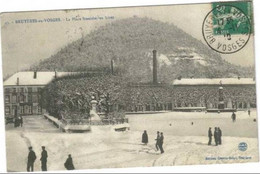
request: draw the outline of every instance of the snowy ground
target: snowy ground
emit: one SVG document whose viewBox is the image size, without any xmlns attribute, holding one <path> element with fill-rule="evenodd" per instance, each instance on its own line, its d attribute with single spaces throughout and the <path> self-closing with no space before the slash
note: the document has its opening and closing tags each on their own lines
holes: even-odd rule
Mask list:
<svg viewBox="0 0 260 174">
<path fill-rule="evenodd" d="M 24 127 L 15 129 L 12 124 L 6 126 L 7 165 L 8 171 L 26 171 L 26 160 L 28 153 L 27 147 L 31 145 L 36 153 L 37 157 L 35 164 L 35 170 L 40 170 L 40 161 L 41 145 L 45 145 L 49 155 L 48 162 L 48 170 L 65 170 L 64 163 L 68 154 L 72 155 L 76 169 L 100 168 L 133 167 L 167 166 L 178 165 L 206 164 L 225 163 L 252 162 L 258 161 L 257 122 L 252 122 L 256 116 L 256 112 L 252 110 L 250 118 L 246 112 L 242 111 L 237 113 L 237 120 L 234 124 L 230 119 L 231 113 L 206 113 L 193 112 L 191 113 L 175 112 L 155 114 L 128 115 L 130 123 L 131 130 L 127 132 L 114 132 L 103 129 L 94 128 L 92 133 L 73 133 L 75 134 L 62 133 L 54 126 L 41 116 L 36 116 L 24 117 Z M 207 134 L 208 127 L 216 127 L 221 127 L 223 134 L 223 145 L 219 146 L 207 146 L 208 139 Z M 155 140 L 157 130 L 164 132 L 165 140 L 164 145 L 165 153 L 161 155 L 160 153 L 155 151 Z M 142 131 L 147 130 L 149 137 L 149 143 L 147 146 L 140 144 Z M 238 146 L 239 142 L 247 142 L 248 148 L 246 152 L 239 151 Z"/>
</svg>

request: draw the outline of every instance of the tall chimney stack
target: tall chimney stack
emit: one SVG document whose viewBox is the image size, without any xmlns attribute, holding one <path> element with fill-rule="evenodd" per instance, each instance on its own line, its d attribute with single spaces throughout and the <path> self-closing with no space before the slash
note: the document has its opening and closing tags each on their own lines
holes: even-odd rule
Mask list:
<svg viewBox="0 0 260 174">
<path fill-rule="evenodd" d="M 157 51 L 155 50 L 153 50 L 153 83 L 156 84 L 158 83 L 157 78 Z"/>
<path fill-rule="evenodd" d="M 114 72 L 114 62 L 111 58 L 111 73 L 113 76 Z"/>
<path fill-rule="evenodd" d="M 19 77 L 17 77 L 17 86 L 19 86 Z"/>
<path fill-rule="evenodd" d="M 37 71 L 34 71 L 34 75 L 33 78 L 36 79 L 37 77 Z"/>
</svg>

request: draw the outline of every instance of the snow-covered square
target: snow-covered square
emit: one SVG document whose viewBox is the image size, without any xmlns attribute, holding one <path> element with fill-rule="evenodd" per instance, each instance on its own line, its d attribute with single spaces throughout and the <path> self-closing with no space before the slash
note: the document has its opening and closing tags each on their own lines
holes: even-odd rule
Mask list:
<svg viewBox="0 0 260 174">
<path fill-rule="evenodd" d="M 252 121 L 257 117 L 254 109 L 249 117 L 246 111 L 237 111 L 237 120 L 233 123 L 231 119 L 231 113 L 220 113 L 188 112 L 170 112 L 150 114 L 131 114 L 126 116 L 129 118 L 130 130 L 125 132 L 116 132 L 107 126 L 93 126 L 91 132 L 83 133 L 63 133 L 42 116 L 30 116 L 24 117 L 24 126 L 16 128 L 11 124 L 6 125 L 7 167 L 9 171 L 26 171 L 28 147 L 32 146 L 37 156 L 35 164 L 35 171 L 40 171 L 40 160 L 41 146 L 46 146 L 49 155 L 47 165 L 49 171 L 61 170 L 65 170 L 64 163 L 68 154 L 72 155 L 75 169 L 111 168 L 126 167 L 141 167 L 185 165 L 204 164 L 234 163 L 253 162 L 258 161 L 257 122 Z M 222 145 L 216 146 L 212 145 L 208 146 L 208 141 L 207 132 L 209 127 L 221 127 L 223 134 Z M 157 131 L 163 132 L 165 137 L 164 145 L 165 153 L 161 154 L 155 147 L 155 140 Z M 144 145 L 140 142 L 143 130 L 147 130 L 149 139 L 148 145 Z M 240 151 L 238 145 L 242 142 L 246 142 L 249 148 L 245 151 Z"/>
</svg>

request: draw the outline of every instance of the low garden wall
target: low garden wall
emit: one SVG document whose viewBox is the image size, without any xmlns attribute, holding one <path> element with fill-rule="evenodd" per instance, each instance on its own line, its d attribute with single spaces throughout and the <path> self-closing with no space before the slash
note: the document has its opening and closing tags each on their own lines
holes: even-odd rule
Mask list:
<svg viewBox="0 0 260 174">
<path fill-rule="evenodd" d="M 98 127 L 110 127 L 108 128 L 114 131 L 125 131 L 130 129 L 130 127 L 128 123 L 128 119 L 127 118 L 121 119 L 108 120 L 98 121 L 91 121 L 87 123 L 86 122 L 82 124 L 69 124 L 67 120 L 60 120 L 54 117 L 47 114 L 44 114 L 44 118 L 51 122 L 58 128 L 63 132 L 69 132 L 67 133 L 73 132 L 78 133 L 83 132 L 87 132 L 92 130 L 92 128 L 99 129 Z"/>
<path fill-rule="evenodd" d="M 47 114 L 44 114 L 44 118 L 51 122 L 58 128 L 63 132 L 84 132 L 91 131 L 91 126 L 89 125 L 74 125 L 66 124 L 66 122 L 62 120 L 59 120 L 56 118 Z"/>
</svg>

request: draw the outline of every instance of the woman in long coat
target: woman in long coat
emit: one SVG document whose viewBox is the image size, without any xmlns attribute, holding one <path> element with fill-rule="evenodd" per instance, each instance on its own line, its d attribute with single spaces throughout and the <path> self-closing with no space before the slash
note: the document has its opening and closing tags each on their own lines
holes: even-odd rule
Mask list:
<svg viewBox="0 0 260 174">
<path fill-rule="evenodd" d="M 68 170 L 74 170 L 75 168 L 74 167 L 72 158 L 70 154 L 69 154 L 67 159 L 65 163 L 64 164 L 65 168 Z"/>
<path fill-rule="evenodd" d="M 142 144 L 143 142 L 146 146 L 148 142 L 148 136 L 146 131 L 146 129 L 142 135 Z"/>
</svg>

